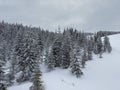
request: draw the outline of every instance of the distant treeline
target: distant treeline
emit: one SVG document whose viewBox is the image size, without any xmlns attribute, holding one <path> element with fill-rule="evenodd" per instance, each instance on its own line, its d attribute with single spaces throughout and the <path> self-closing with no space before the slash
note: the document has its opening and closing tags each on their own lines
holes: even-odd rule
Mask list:
<svg viewBox="0 0 120 90">
<path fill-rule="evenodd" d="M 102 36 L 100 37 L 103 37 L 107 35 L 108 37 L 108 35 L 119 34 L 120 32 L 120 31 L 99 31 L 95 34 Z"/>
</svg>

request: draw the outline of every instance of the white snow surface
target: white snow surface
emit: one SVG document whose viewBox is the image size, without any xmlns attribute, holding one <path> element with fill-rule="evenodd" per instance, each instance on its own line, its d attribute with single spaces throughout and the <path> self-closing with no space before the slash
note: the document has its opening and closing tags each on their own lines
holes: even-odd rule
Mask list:
<svg viewBox="0 0 120 90">
<path fill-rule="evenodd" d="M 115 35 L 109 36 L 110 37 L 110 41 L 113 51 L 112 49 L 112 53 L 108 54 L 108 53 L 103 54 L 103 58 L 101 59 L 100 60 L 99 56 L 94 55 L 93 59 L 92 61 L 88 61 L 85 69 L 82 69 L 82 70 L 84 74 L 81 78 L 77 78 L 70 73 L 69 70 L 57 69 L 51 72 L 46 72 L 44 68 L 43 70 L 43 74 L 42 79 L 44 82 L 44 84 L 45 90 L 120 90 L 120 56 L 120 34 Z M 31 85 L 31 83 L 27 83 L 19 85 L 18 85 L 8 88 L 8 90 L 29 90 L 29 88 Z"/>
</svg>

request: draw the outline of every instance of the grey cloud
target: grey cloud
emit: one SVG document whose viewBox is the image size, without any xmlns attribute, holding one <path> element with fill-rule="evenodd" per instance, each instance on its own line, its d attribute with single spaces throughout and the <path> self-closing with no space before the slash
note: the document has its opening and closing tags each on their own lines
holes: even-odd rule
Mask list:
<svg viewBox="0 0 120 90">
<path fill-rule="evenodd" d="M 60 28 L 68 27 L 72 26 L 77 28 L 78 29 L 83 29 L 87 31 L 92 31 L 109 28 L 111 29 L 115 29 L 112 27 L 118 27 L 120 24 L 120 11 L 119 13 L 120 7 L 119 5 L 120 1 L 118 0 L 0 0 L 0 20 L 4 20 L 8 22 L 14 23 L 15 22 L 36 26 L 40 26 L 46 29 L 56 29 L 59 24 L 62 27 Z"/>
</svg>

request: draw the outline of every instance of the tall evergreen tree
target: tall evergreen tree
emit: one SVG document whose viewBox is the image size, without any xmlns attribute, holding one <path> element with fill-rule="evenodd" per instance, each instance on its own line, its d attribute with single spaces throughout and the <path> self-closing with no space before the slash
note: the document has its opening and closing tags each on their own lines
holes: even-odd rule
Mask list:
<svg viewBox="0 0 120 90">
<path fill-rule="evenodd" d="M 62 58 L 62 43 L 61 38 L 57 38 L 59 39 L 56 39 L 52 47 L 51 54 L 53 55 L 51 56 L 53 61 L 55 62 L 55 67 L 60 67 Z"/>
<path fill-rule="evenodd" d="M 92 51 L 88 50 L 88 60 L 92 60 L 93 59 L 92 55 Z"/>
<path fill-rule="evenodd" d="M 44 90 L 43 83 L 41 79 L 42 73 L 40 70 L 39 65 L 37 65 L 32 76 L 32 79 L 31 79 L 33 83 L 33 84 L 30 88 L 30 90 Z"/>
<path fill-rule="evenodd" d="M 54 57 L 52 53 L 50 52 L 48 56 L 46 64 L 49 72 L 50 71 L 51 71 L 55 69 L 55 60 L 52 58 Z"/>
<path fill-rule="evenodd" d="M 83 76 L 83 73 L 80 68 L 80 64 L 77 58 L 76 56 L 72 62 L 71 67 L 71 73 L 77 77 L 77 78 L 81 77 L 82 74 Z"/>
<path fill-rule="evenodd" d="M 2 45 L 0 45 L 0 65 L 3 65 L 1 66 L 5 65 L 6 61 L 7 63 L 6 56 L 6 50 L 4 44 Z"/>
<path fill-rule="evenodd" d="M 99 34 L 98 34 L 94 36 L 94 52 L 95 54 L 99 54 L 99 58 L 102 58 L 103 48 L 103 44 L 101 38 Z"/>
<path fill-rule="evenodd" d="M 67 36 L 63 42 L 62 45 L 62 58 L 61 67 L 63 67 L 65 69 L 69 67 L 70 66 L 70 62 L 71 56 L 70 58 L 71 47 L 71 43 L 70 36 Z"/>
<path fill-rule="evenodd" d="M 86 61 L 88 60 L 87 52 L 86 49 L 84 49 L 81 62 L 82 68 L 85 68 Z"/>
<path fill-rule="evenodd" d="M 77 77 L 77 78 L 82 77 L 80 76 L 84 74 L 83 73 L 80 68 L 80 48 L 75 45 L 75 46 L 71 51 L 71 57 L 72 55 L 71 60 L 70 66 L 71 70 L 71 73 Z"/>
<path fill-rule="evenodd" d="M 0 64 L 0 90 L 7 90 L 6 83 L 5 76 L 4 72 L 5 73 L 3 70 L 2 66 Z M 0 61 L 0 63 L 1 63 L 1 62 Z"/>
<path fill-rule="evenodd" d="M 110 53 L 112 50 L 112 48 L 110 44 L 109 39 L 106 35 L 104 38 L 104 52 L 106 52 Z"/>
<path fill-rule="evenodd" d="M 97 49 L 99 56 L 100 54 L 99 58 L 102 58 L 103 48 L 103 46 L 102 41 L 100 36 L 97 41 Z"/>
<path fill-rule="evenodd" d="M 22 82 L 30 80 L 32 74 L 35 67 L 36 62 L 38 54 L 37 49 L 36 51 L 37 48 L 35 43 L 36 43 L 33 39 L 29 37 L 28 39 L 28 37 L 24 39 L 24 45 L 23 46 L 21 56 L 20 54 L 18 63 L 19 69 L 19 71 L 23 71 L 22 72 L 20 76 L 17 80 L 18 82 Z"/>
<path fill-rule="evenodd" d="M 39 33 L 37 38 L 37 42 L 38 54 L 38 58 L 41 62 L 42 64 L 43 60 L 43 57 L 44 45 L 42 38 L 42 37 L 41 33 Z"/>
<path fill-rule="evenodd" d="M 15 78 L 15 74 L 17 74 L 18 70 L 17 62 L 16 58 L 17 60 L 15 52 L 14 53 L 14 49 L 11 53 L 11 58 L 9 62 L 10 64 L 9 68 L 9 72 L 6 76 L 7 82 L 7 86 L 9 86 L 13 85 Z"/>
<path fill-rule="evenodd" d="M 89 38 L 87 48 L 88 56 L 88 60 L 92 60 L 92 56 L 93 48 L 94 44 L 93 39 L 91 36 L 90 39 Z"/>
</svg>

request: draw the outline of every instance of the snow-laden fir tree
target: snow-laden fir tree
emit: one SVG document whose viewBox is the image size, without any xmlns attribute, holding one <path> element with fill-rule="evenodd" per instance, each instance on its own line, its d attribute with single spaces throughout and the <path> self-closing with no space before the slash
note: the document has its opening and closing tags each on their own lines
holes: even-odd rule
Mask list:
<svg viewBox="0 0 120 90">
<path fill-rule="evenodd" d="M 41 80 L 42 72 L 41 72 L 38 64 L 40 63 L 37 63 L 36 67 L 33 74 L 31 79 L 33 84 L 32 85 L 29 90 L 44 90 L 43 81 Z"/>
<path fill-rule="evenodd" d="M 55 60 L 53 58 L 53 54 L 50 52 L 47 59 L 46 64 L 49 72 L 50 71 L 51 71 L 55 69 Z"/>
<path fill-rule="evenodd" d="M 42 64 L 43 61 L 43 56 L 44 46 L 41 33 L 38 33 L 37 42 L 38 55 L 38 58 Z"/>
<path fill-rule="evenodd" d="M 4 75 L 5 72 L 3 70 L 2 65 L 0 65 L 0 90 L 7 90 L 6 84 L 5 73 Z M 0 63 L 1 63 L 1 62 L 0 61 Z"/>
<path fill-rule="evenodd" d="M 25 35 L 23 30 L 22 32 L 18 32 L 17 37 L 16 35 L 15 43 L 14 52 L 16 56 L 17 57 L 21 57 L 22 53 L 23 49 L 22 51 L 24 44 L 24 39 Z"/>
<path fill-rule="evenodd" d="M 93 44 L 94 48 L 93 46 L 93 51 L 95 54 L 99 54 L 98 51 L 98 38 L 99 38 L 96 32 L 94 35 L 94 46 Z"/>
<path fill-rule="evenodd" d="M 80 49 L 76 44 L 71 51 L 71 61 L 70 65 L 71 73 L 77 77 L 77 78 L 81 77 L 82 74 L 83 76 L 83 72 L 81 71 L 80 64 L 80 58 L 81 52 L 80 54 Z"/>
<path fill-rule="evenodd" d="M 16 75 L 18 71 L 17 67 L 18 69 L 17 64 L 17 60 L 16 55 L 14 51 L 15 50 L 12 50 L 11 55 L 11 59 L 9 61 L 10 66 L 9 67 L 9 73 L 7 73 L 6 78 L 7 82 L 7 86 L 9 86 L 13 85 L 15 78 L 15 73 Z"/>
<path fill-rule="evenodd" d="M 53 61 L 54 63 L 55 61 L 55 67 L 60 67 L 62 58 L 62 43 L 61 38 L 59 38 L 55 40 L 53 46 L 52 45 L 51 56 L 52 54 L 51 58 Z"/>
<path fill-rule="evenodd" d="M 42 38 L 39 34 L 38 36 L 38 39 L 37 39 L 39 50 L 39 52 L 42 52 L 44 48 L 44 46 Z"/>
<path fill-rule="evenodd" d="M 99 54 L 99 58 L 102 58 L 103 48 L 103 44 L 100 36 L 95 34 L 94 37 L 94 52 L 95 54 Z"/>
<path fill-rule="evenodd" d="M 68 31 L 64 37 L 64 39 L 62 43 L 62 56 L 61 67 L 65 69 L 69 67 L 70 66 L 70 62 L 71 56 L 70 57 L 71 47 L 71 38 L 69 33 Z"/>
<path fill-rule="evenodd" d="M 5 45 L 6 45 L 4 41 L 2 42 L 0 42 L 0 90 L 7 90 L 6 83 L 6 77 L 3 66 L 5 65 L 7 61 L 6 60 L 6 52 Z"/>
<path fill-rule="evenodd" d="M 88 41 L 88 44 L 90 48 L 89 47 L 90 51 L 92 51 L 94 50 L 94 39 L 91 35 Z"/>
<path fill-rule="evenodd" d="M 81 77 L 82 74 L 83 76 L 83 72 L 82 72 L 80 67 L 80 63 L 77 57 L 75 55 L 74 58 L 72 62 L 71 63 L 71 67 L 70 65 L 71 71 L 71 73 L 77 77 L 77 78 Z"/>
<path fill-rule="evenodd" d="M 104 52 L 106 52 L 110 53 L 112 50 L 112 48 L 110 44 L 109 39 L 106 35 L 104 38 Z"/>
<path fill-rule="evenodd" d="M 97 51 L 99 55 L 99 58 L 102 58 L 103 49 L 103 45 L 102 42 L 101 37 L 98 37 L 97 42 Z"/>
<path fill-rule="evenodd" d="M 75 75 L 77 78 L 82 77 L 80 76 L 84 74 L 83 73 L 80 68 L 80 64 L 77 58 L 74 59 L 76 60 L 74 60 L 72 65 L 71 68 L 71 73 Z"/>
<path fill-rule="evenodd" d="M 88 60 L 92 60 L 93 59 L 92 55 L 92 51 L 88 50 Z"/>
<path fill-rule="evenodd" d="M 81 63 L 82 68 L 85 68 L 86 61 L 88 60 L 87 51 L 88 50 L 84 49 L 83 52 Z"/>
<path fill-rule="evenodd" d="M 88 46 L 87 50 L 88 60 L 92 60 L 92 51 L 93 51 L 91 42 L 89 42 L 87 48 Z"/>
<path fill-rule="evenodd" d="M 90 37 L 88 41 L 87 48 L 88 60 L 92 60 L 92 54 L 94 46 L 94 44 L 93 37 Z"/>
<path fill-rule="evenodd" d="M 55 69 L 55 59 L 53 59 L 54 55 L 53 57 L 52 49 L 52 45 L 50 46 L 49 47 L 50 42 L 49 44 L 49 38 L 47 38 L 47 41 L 44 47 L 44 55 L 45 59 L 44 57 L 44 62 L 47 67 L 48 71 L 51 71 Z"/>
<path fill-rule="evenodd" d="M 34 43 L 36 43 L 35 40 L 34 41 L 31 37 L 27 36 L 24 40 L 24 45 L 23 45 L 21 53 L 19 57 L 18 64 L 19 72 L 21 72 L 21 73 L 18 79 L 17 80 L 18 82 L 22 82 L 30 80 L 32 74 L 35 67 L 36 62 L 38 55 L 37 45 Z"/>
<path fill-rule="evenodd" d="M 94 46 L 93 50 L 94 54 L 98 54 L 97 46 L 97 42 L 94 42 Z"/>
<path fill-rule="evenodd" d="M 4 44 L 3 44 L 1 45 L 0 46 L 0 65 L 3 65 L 1 66 L 5 65 L 6 61 L 7 63 L 6 58 L 6 50 Z"/>
</svg>

